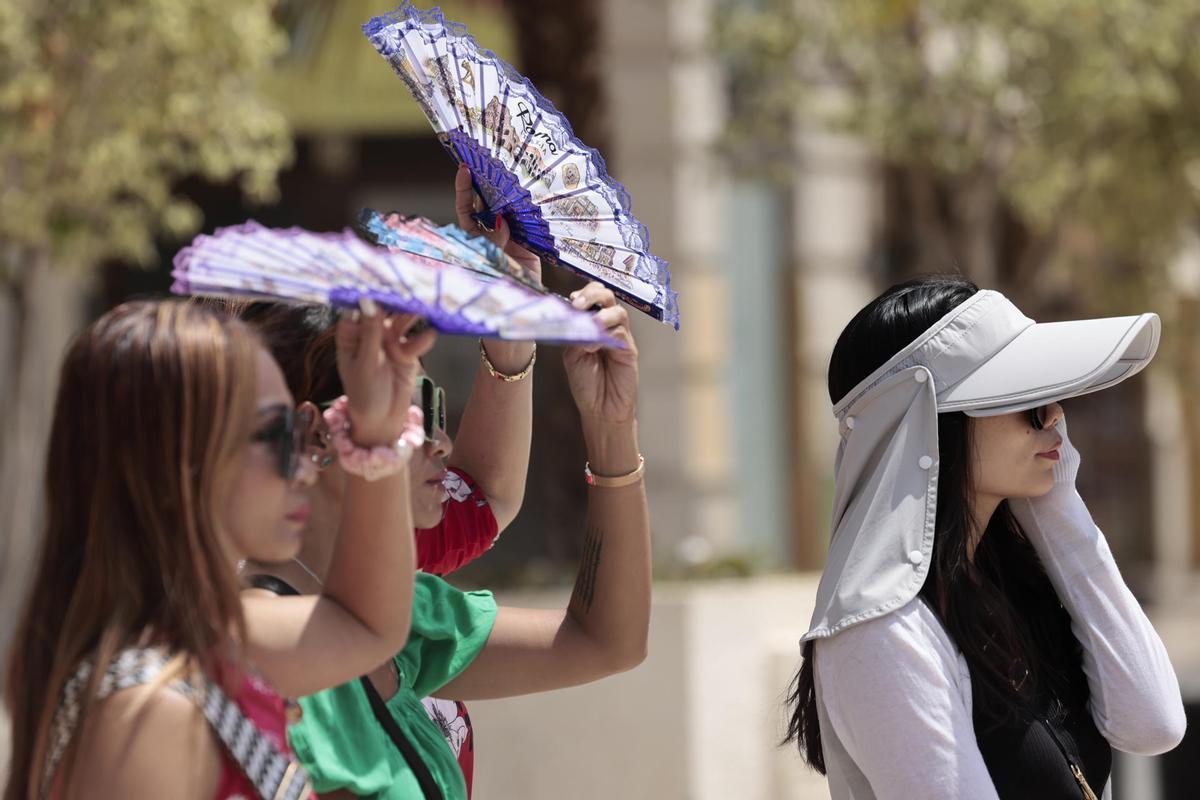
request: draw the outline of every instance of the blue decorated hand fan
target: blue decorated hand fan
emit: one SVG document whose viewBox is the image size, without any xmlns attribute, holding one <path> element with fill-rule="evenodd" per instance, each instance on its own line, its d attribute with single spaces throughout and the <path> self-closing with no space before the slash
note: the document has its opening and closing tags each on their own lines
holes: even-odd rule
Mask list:
<svg viewBox="0 0 1200 800">
<path fill-rule="evenodd" d="M 368 297 L 387 310 L 419 314 L 444 333 L 507 339 L 622 346 L 608 335 L 593 314 L 575 308 L 563 298 L 513 280 L 495 265 L 485 268 L 486 252 L 448 239 L 439 251 L 431 241 L 425 253 L 415 255 L 400 249 L 387 249 L 364 242 L 350 230 L 323 235 L 297 228 L 270 229 L 250 220 L 242 225 L 219 229 L 212 235 L 201 235 L 175 256 L 173 293 L 279 299 L 330 304 L 352 309 L 363 299 Z M 471 261 L 474 267 L 455 263 L 455 259 Z M 460 230 L 461 242 L 473 243 Z"/>
<path fill-rule="evenodd" d="M 610 287 L 623 301 L 678 329 L 677 295 L 671 288 L 666 262 L 649 253 L 647 229 L 631 213 L 627 190 L 609 176 L 602 156 L 576 139 L 568 121 L 529 81 L 491 51 L 480 48 L 461 24 L 446 21 L 439 10 L 420 11 L 407 1 L 393 13 L 373 19 L 364 26 L 364 33 L 405 83 L 454 161 L 468 165 L 475 188 L 488 207 L 474 216 L 485 228 L 495 228 L 495 215 L 504 216 L 514 241 L 550 262 L 560 264 Z"/>
<path fill-rule="evenodd" d="M 365 208 L 360 214 L 358 222 L 359 232 L 375 244 L 437 262 L 454 264 L 493 277 L 516 280 L 540 292 L 547 291 L 539 278 L 506 254 L 498 247 L 482 237 L 471 237 L 455 225 L 439 226 L 426 218 L 417 216 L 407 216 L 394 212 L 385 214 Z"/>
</svg>

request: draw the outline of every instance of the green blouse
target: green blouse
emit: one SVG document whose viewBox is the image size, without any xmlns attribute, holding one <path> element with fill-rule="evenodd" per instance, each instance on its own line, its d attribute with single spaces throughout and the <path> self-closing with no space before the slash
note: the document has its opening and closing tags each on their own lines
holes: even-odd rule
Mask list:
<svg viewBox="0 0 1200 800">
<path fill-rule="evenodd" d="M 396 721 L 407 735 L 448 800 L 466 800 L 466 785 L 452 749 L 421 703 L 422 698 L 433 695 L 471 664 L 488 640 L 498 610 L 490 591 L 461 592 L 436 576 L 418 572 L 414 595 L 411 632 L 405 648 L 394 658 L 400 677 L 400 689 L 385 703 Z M 361 797 L 397 800 L 423 797 L 417 781 L 390 738 L 377 721 L 362 685 L 356 680 L 300 700 L 303 718 L 289 729 L 290 743 L 312 779 L 318 794 L 344 788 Z"/>
</svg>

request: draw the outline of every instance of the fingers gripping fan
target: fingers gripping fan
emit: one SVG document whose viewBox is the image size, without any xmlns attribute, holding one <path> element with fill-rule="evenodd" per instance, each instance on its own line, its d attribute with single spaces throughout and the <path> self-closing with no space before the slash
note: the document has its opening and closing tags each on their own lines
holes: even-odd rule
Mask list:
<svg viewBox="0 0 1200 800">
<path fill-rule="evenodd" d="M 367 297 L 389 311 L 419 314 L 442 333 L 519 340 L 620 345 L 608 335 L 593 314 L 573 308 L 564 298 L 498 275 L 485 273 L 483 255 L 471 256 L 473 268 L 456 263 L 443 252 L 433 258 L 431 250 L 421 255 L 369 244 L 348 230 L 337 233 L 314 233 L 299 228 L 270 229 L 251 221 L 241 225 L 217 230 L 213 235 L 200 235 L 174 258 L 172 291 L 177 294 L 228 296 L 320 303 L 351 308 Z"/>
<path fill-rule="evenodd" d="M 631 214 L 628 192 L 609 176 L 601 154 L 578 141 L 565 117 L 512 67 L 490 51 L 480 48 L 462 25 L 446 21 L 439 10 L 420 11 L 407 2 L 394 12 L 364 24 L 364 33 L 407 86 L 454 161 L 468 165 L 476 190 L 488 207 L 473 216 L 487 228 L 494 228 L 496 215 L 504 216 L 513 240 L 551 263 L 559 264 L 606 285 L 628 304 L 678 329 L 679 317 L 676 292 L 672 291 L 666 262 L 650 253 L 646 227 Z"/>
</svg>

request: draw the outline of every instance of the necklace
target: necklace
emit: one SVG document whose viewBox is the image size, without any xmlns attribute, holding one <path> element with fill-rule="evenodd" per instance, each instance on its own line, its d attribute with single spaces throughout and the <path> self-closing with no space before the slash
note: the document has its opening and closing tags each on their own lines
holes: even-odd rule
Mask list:
<svg viewBox="0 0 1200 800">
<path fill-rule="evenodd" d="M 320 586 L 323 588 L 323 581 L 319 578 L 315 572 L 306 565 L 297 557 L 293 557 L 292 560 Z"/>
<path fill-rule="evenodd" d="M 291 559 L 320 586 L 323 588 L 323 581 L 302 561 L 296 556 Z M 389 671 L 399 687 L 400 683 L 400 673 L 394 659 L 388 659 Z"/>
</svg>

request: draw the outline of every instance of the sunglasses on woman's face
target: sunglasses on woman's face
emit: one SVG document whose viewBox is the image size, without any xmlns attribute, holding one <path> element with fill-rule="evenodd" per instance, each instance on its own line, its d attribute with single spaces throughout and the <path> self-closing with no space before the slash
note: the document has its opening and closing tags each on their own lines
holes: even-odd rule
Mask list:
<svg viewBox="0 0 1200 800">
<path fill-rule="evenodd" d="M 1049 406 L 1042 406 L 1028 410 L 1030 423 L 1034 430 L 1040 431 L 1044 430 L 1049 414 Z"/>
<path fill-rule="evenodd" d="M 445 389 L 437 384 L 427 375 L 422 374 L 418 378 L 414 388 L 412 403 L 422 409 L 425 443 L 433 443 L 436 439 L 436 431 L 446 431 L 447 423 L 447 401 Z M 335 402 L 331 400 L 320 403 L 319 407 L 323 410 Z"/>
<path fill-rule="evenodd" d="M 414 403 L 420 406 L 423 414 L 425 439 L 426 443 L 434 443 L 437 431 L 445 431 L 447 423 L 446 415 L 447 401 L 444 388 L 438 385 L 427 375 L 421 375 L 418 379 L 414 394 Z"/>
<path fill-rule="evenodd" d="M 314 410 L 309 406 L 303 406 L 298 410 L 281 406 L 271 420 L 252 435 L 252 441 L 264 443 L 276 454 L 279 473 L 284 480 L 292 480 L 298 471 L 301 456 L 305 450 L 305 439 L 313 419 Z"/>
</svg>

